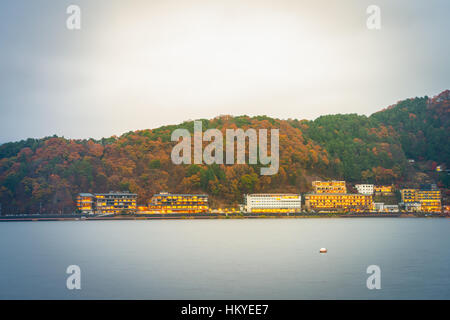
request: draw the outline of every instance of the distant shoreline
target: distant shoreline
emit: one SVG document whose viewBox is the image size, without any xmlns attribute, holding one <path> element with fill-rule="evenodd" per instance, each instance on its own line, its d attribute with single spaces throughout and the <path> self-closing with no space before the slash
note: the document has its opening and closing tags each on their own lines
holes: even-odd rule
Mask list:
<svg viewBox="0 0 450 320">
<path fill-rule="evenodd" d="M 48 221 L 116 221 L 139 220 L 195 220 L 199 219 L 203 220 L 214 219 L 285 219 L 330 218 L 419 218 L 440 217 L 444 218 L 450 216 L 443 214 L 417 213 L 413 214 L 397 213 L 352 213 L 344 214 L 340 213 L 324 214 L 308 214 L 302 213 L 288 214 L 182 214 L 153 214 L 145 215 L 141 214 L 131 215 L 109 216 L 85 215 L 38 215 L 4 216 L 0 217 L 0 222 L 25 222 Z"/>
</svg>

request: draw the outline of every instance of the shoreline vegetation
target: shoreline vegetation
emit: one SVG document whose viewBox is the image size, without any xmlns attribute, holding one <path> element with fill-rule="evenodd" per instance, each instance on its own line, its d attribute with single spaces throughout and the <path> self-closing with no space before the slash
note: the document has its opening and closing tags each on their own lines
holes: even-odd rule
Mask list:
<svg viewBox="0 0 450 320">
<path fill-rule="evenodd" d="M 30 215 L 4 216 L 0 217 L 0 222 L 54 221 L 115 221 L 138 220 L 178 220 L 233 219 L 293 219 L 316 218 L 431 218 L 445 218 L 450 216 L 445 214 L 415 213 L 327 213 L 302 213 L 280 214 L 253 214 L 235 213 L 233 214 L 153 214 L 145 215 L 141 214 L 125 215 L 119 215 L 109 216 L 69 214 L 63 215 Z"/>
</svg>

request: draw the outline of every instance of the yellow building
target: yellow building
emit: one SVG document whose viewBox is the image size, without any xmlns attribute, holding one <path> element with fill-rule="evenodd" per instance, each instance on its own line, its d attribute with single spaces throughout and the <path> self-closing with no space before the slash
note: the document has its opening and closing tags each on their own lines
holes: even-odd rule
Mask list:
<svg viewBox="0 0 450 320">
<path fill-rule="evenodd" d="M 109 192 L 111 193 L 99 194 L 95 194 L 95 212 L 99 214 L 111 214 L 128 213 L 132 213 L 136 212 L 137 205 L 136 204 L 137 198 L 137 194 L 126 192 Z"/>
<path fill-rule="evenodd" d="M 344 193 L 336 194 L 313 193 L 311 194 L 305 194 L 305 206 L 308 211 L 312 211 L 313 210 L 317 212 L 324 211 L 340 212 L 351 211 L 358 212 L 369 211 L 373 211 L 373 201 L 371 195 L 355 194 L 348 194 Z"/>
<path fill-rule="evenodd" d="M 314 181 L 313 180 L 312 185 L 314 189 L 314 193 L 320 194 L 323 193 L 337 193 L 346 194 L 347 192 L 345 181 L 336 181 L 332 180 L 334 181 Z"/>
<path fill-rule="evenodd" d="M 90 193 L 79 193 L 76 200 L 77 209 L 81 212 L 85 214 L 92 214 L 94 211 L 94 195 Z"/>
<path fill-rule="evenodd" d="M 416 202 L 416 189 L 402 189 L 400 190 L 402 202 L 405 203 Z"/>
<path fill-rule="evenodd" d="M 375 195 L 381 195 L 386 196 L 393 195 L 394 193 L 394 187 L 391 185 L 387 186 L 383 185 L 381 186 L 374 186 L 374 191 Z"/>
<path fill-rule="evenodd" d="M 421 211 L 426 212 L 440 212 L 442 211 L 441 200 L 441 194 L 440 190 L 418 190 L 416 196 L 417 201 L 421 204 Z"/>
<path fill-rule="evenodd" d="M 153 196 L 149 203 L 148 208 L 149 212 L 158 213 L 196 213 L 209 212 L 208 195 L 202 194 L 173 194 L 162 192 Z"/>
<path fill-rule="evenodd" d="M 402 202 L 406 204 L 409 203 L 415 202 L 420 204 L 420 212 L 442 212 L 441 197 L 441 191 L 437 189 L 428 188 L 430 189 L 401 189 Z"/>
<path fill-rule="evenodd" d="M 126 192 L 109 192 L 111 193 L 100 194 L 80 193 L 77 197 L 77 209 L 83 213 L 95 214 L 117 214 L 126 212 L 129 213 L 134 213 L 136 209 L 137 194 Z"/>
</svg>

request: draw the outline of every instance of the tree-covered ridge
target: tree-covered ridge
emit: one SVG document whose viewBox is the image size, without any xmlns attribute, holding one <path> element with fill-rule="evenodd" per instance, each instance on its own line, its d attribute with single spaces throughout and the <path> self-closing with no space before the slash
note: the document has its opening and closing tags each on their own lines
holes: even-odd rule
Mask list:
<svg viewBox="0 0 450 320">
<path fill-rule="evenodd" d="M 79 192 L 107 192 L 111 190 L 127 190 L 138 193 L 140 203 L 145 203 L 153 194 L 164 190 L 172 192 L 205 192 L 211 195 L 212 203 L 234 204 L 242 202 L 242 194 L 252 192 L 309 192 L 312 178 L 343 179 L 352 182 L 396 183 L 405 179 L 406 158 L 412 158 L 447 162 L 449 157 L 448 136 L 449 90 L 432 99 L 420 98 L 405 100 L 392 107 L 368 117 L 354 114 L 322 116 L 313 121 L 301 120 L 282 120 L 261 116 L 256 117 L 240 116 L 220 116 L 210 120 L 202 119 L 203 130 L 216 127 L 225 135 L 225 129 L 265 129 L 278 128 L 280 133 L 280 168 L 277 175 L 269 176 L 259 176 L 260 165 L 173 165 L 170 156 L 175 142 L 171 142 L 171 133 L 178 128 L 184 128 L 193 132 L 193 121 L 188 121 L 178 125 L 166 126 L 150 130 L 141 130 L 99 140 L 72 140 L 54 136 L 42 139 L 32 139 L 0 145 L 0 201 L 4 213 L 19 212 L 49 212 L 72 211 L 74 207 L 74 197 Z"/>
<path fill-rule="evenodd" d="M 437 96 L 431 99 L 427 97 L 404 100 L 385 110 L 375 113 L 371 117 L 387 125 L 391 125 L 398 132 L 403 149 L 407 157 L 418 160 L 432 160 L 449 165 L 450 143 L 450 132 L 449 128 L 450 120 L 450 90 L 446 90 Z"/>
<path fill-rule="evenodd" d="M 402 167 L 404 169 L 406 163 L 406 159 L 399 140 L 398 135 L 391 126 L 386 126 L 373 118 L 354 114 L 342 115 L 325 115 L 309 123 L 305 133 L 309 138 L 323 146 L 327 151 L 337 162 L 330 174 L 333 176 L 338 176 L 350 181 L 383 182 L 392 182 L 403 175 Z"/>
</svg>

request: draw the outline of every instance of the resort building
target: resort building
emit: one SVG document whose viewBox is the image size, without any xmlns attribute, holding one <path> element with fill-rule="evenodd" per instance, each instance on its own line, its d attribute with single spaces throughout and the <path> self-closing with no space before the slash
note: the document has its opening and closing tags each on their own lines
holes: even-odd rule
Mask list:
<svg viewBox="0 0 450 320">
<path fill-rule="evenodd" d="M 383 212 L 384 210 L 384 203 L 378 202 L 374 202 L 373 204 L 373 208 L 375 212 Z"/>
<path fill-rule="evenodd" d="M 148 211 L 152 213 L 204 213 L 209 212 L 208 195 L 204 194 L 172 194 L 164 192 L 158 193 L 160 194 L 155 194 L 149 202 Z"/>
<path fill-rule="evenodd" d="M 420 204 L 420 212 L 442 212 L 441 197 L 441 191 L 434 185 L 430 185 L 428 186 L 422 186 L 421 189 L 403 189 L 399 192 L 401 192 L 402 202 L 406 207 L 408 203 L 416 203 Z M 409 208 L 416 209 L 410 205 Z"/>
<path fill-rule="evenodd" d="M 395 213 L 399 212 L 399 206 L 397 205 L 384 205 L 384 210 L 382 211 L 390 213 Z"/>
<path fill-rule="evenodd" d="M 416 202 L 409 202 L 403 203 L 403 202 L 399 204 L 402 205 L 403 205 L 406 212 L 411 212 L 411 213 L 415 212 L 419 212 L 421 211 L 421 207 L 420 203 Z"/>
<path fill-rule="evenodd" d="M 84 214 L 93 214 L 94 212 L 94 195 L 90 193 L 81 193 L 77 195 L 76 203 L 77 207 L 80 212 Z"/>
<path fill-rule="evenodd" d="M 323 212 L 343 212 L 352 211 L 354 212 L 371 211 L 373 210 L 373 203 L 372 196 L 368 195 L 358 194 L 345 194 L 347 193 L 333 194 L 314 193 L 310 194 L 305 194 L 305 206 L 308 211 Z"/>
<path fill-rule="evenodd" d="M 134 213 L 136 209 L 137 194 L 132 193 L 128 192 L 109 192 L 111 193 L 96 194 L 84 193 L 80 193 L 77 197 L 77 209 L 83 213 L 95 214 L 111 214 L 130 213 Z"/>
<path fill-rule="evenodd" d="M 128 192 L 109 192 L 111 193 L 99 194 L 95 194 L 95 205 L 96 209 L 95 212 L 99 214 L 106 214 L 110 213 L 114 214 L 125 213 L 132 213 L 136 212 L 136 208 L 137 194 L 132 193 Z"/>
<path fill-rule="evenodd" d="M 422 213 L 423 212 L 441 212 L 442 210 L 441 199 L 441 194 L 440 190 L 418 190 L 416 197 L 418 202 L 420 203 Z"/>
<path fill-rule="evenodd" d="M 387 186 L 381 185 L 383 186 L 374 186 L 374 191 L 375 195 L 387 196 L 391 196 L 394 195 L 394 187 L 391 185 Z"/>
<path fill-rule="evenodd" d="M 400 192 L 401 195 L 401 199 L 403 203 L 407 203 L 416 202 L 416 189 L 401 189 Z"/>
<path fill-rule="evenodd" d="M 383 203 L 375 202 L 373 204 L 374 211 L 379 212 L 391 213 L 395 213 L 400 211 L 398 205 L 388 205 Z"/>
<path fill-rule="evenodd" d="M 374 192 L 374 185 L 372 184 L 359 184 L 355 185 L 356 188 L 358 193 L 361 194 L 372 195 Z"/>
<path fill-rule="evenodd" d="M 282 213 L 301 212 L 301 196 L 298 194 L 249 194 L 245 196 L 245 211 L 251 213 Z"/>
<path fill-rule="evenodd" d="M 314 193 L 320 194 L 321 193 L 340 193 L 344 194 L 348 192 L 347 191 L 345 181 L 336 181 L 332 180 L 334 181 L 314 181 L 313 180 L 312 185 L 314 189 Z"/>
</svg>

